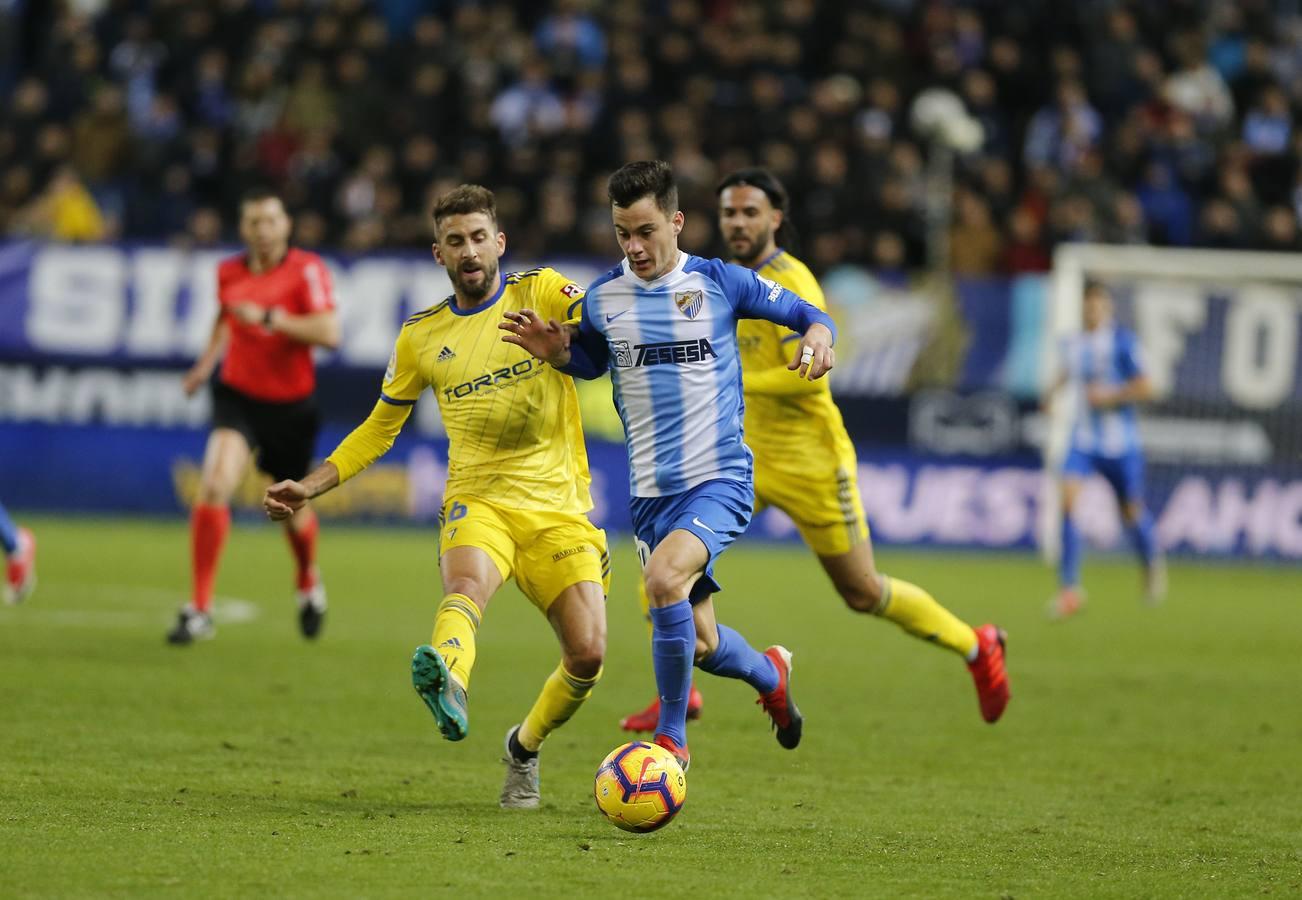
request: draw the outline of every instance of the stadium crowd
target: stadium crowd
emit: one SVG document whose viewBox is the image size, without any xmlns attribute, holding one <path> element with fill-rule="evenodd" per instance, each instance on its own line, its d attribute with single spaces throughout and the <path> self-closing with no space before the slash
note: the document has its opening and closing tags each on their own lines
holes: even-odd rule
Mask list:
<svg viewBox="0 0 1302 900">
<path fill-rule="evenodd" d="M 234 199 L 253 182 L 279 187 L 297 217 L 297 243 L 352 252 L 427 244 L 433 197 L 462 180 L 495 188 L 514 254 L 522 258 L 615 251 L 605 201 L 605 177 L 625 160 L 669 158 L 683 186 L 687 248 L 714 247 L 712 212 L 715 180 L 738 165 L 766 164 L 788 183 L 803 252 L 817 271 L 843 261 L 899 270 L 924 263 L 927 146 L 909 129 L 909 101 L 926 86 L 955 90 L 984 129 L 981 147 L 960 159 L 950 246 L 954 271 L 974 276 L 1044 270 L 1056 242 L 1085 240 L 1297 251 L 1302 210 L 1302 144 L 1292 126 L 1302 98 L 1302 20 L 1289 0 L 1052 3 L 1048 0 L 847 2 L 706 0 L 510 2 L 439 0 L 84 0 L 0 4 L 0 234 L 73 240 L 144 239 L 202 246 L 232 240 Z"/>
</svg>

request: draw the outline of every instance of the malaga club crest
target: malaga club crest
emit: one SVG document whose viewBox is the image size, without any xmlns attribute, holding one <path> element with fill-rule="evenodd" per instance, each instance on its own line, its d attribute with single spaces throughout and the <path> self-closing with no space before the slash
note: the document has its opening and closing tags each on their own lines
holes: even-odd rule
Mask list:
<svg viewBox="0 0 1302 900">
<path fill-rule="evenodd" d="M 702 290 L 675 292 L 673 298 L 675 306 L 689 319 L 695 319 L 703 306 L 704 295 Z"/>
</svg>

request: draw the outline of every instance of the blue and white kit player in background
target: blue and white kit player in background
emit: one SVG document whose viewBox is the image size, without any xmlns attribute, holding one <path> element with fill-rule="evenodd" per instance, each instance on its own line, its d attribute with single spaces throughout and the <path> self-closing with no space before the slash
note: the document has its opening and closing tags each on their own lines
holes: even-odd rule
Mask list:
<svg viewBox="0 0 1302 900">
<path fill-rule="evenodd" d="M 1073 519 L 1074 506 L 1086 478 L 1095 472 L 1104 477 L 1114 491 L 1131 540 L 1144 568 L 1146 599 L 1151 603 L 1160 602 L 1166 590 L 1164 558 L 1157 544 L 1153 520 L 1144 500 L 1144 460 L 1138 433 L 1135 404 L 1151 399 L 1152 386 L 1142 367 L 1137 336 L 1114 321 L 1111 294 L 1103 283 L 1088 282 L 1083 299 L 1083 332 L 1064 341 L 1061 369 L 1044 400 L 1046 409 L 1057 391 L 1067 385 L 1076 392 L 1076 408 L 1069 448 L 1062 472 L 1062 533 L 1058 593 L 1050 607 L 1050 616 L 1061 619 L 1076 613 L 1085 602 L 1080 575 L 1082 537 Z"/>
<path fill-rule="evenodd" d="M 833 367 L 835 327 L 827 313 L 748 269 L 680 251 L 676 242 L 684 222 L 671 169 L 663 160 L 628 163 L 611 176 L 608 187 L 617 239 L 626 258 L 589 287 L 578 325 L 543 321 L 530 310 L 507 314 L 503 338 L 575 377 L 595 378 L 610 370 L 615 403 L 624 425 L 630 463 L 632 520 L 651 608 L 653 665 L 662 707 L 654 739 L 687 766 L 686 713 L 694 663 L 712 674 L 744 680 L 756 689 L 784 748 L 798 745 L 803 721 L 789 693 L 790 653 L 778 645 L 759 653 L 737 632 L 716 622 L 711 597 L 721 586 L 712 578 L 715 559 L 748 527 L 753 507 L 752 455 L 743 442 L 742 376 L 736 337 L 737 319 L 763 317 L 802 334 L 791 365 L 792 377 L 820 378 Z"/>
</svg>

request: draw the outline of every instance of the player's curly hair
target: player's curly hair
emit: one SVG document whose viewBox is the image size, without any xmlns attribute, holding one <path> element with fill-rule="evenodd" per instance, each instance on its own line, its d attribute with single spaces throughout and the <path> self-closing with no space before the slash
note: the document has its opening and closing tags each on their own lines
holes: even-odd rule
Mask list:
<svg viewBox="0 0 1302 900">
<path fill-rule="evenodd" d="M 433 210 L 433 215 L 436 231 L 441 220 L 454 215 L 462 215 L 479 212 L 485 213 L 496 225 L 497 219 L 495 196 L 491 190 L 476 184 L 462 184 L 439 197 Z"/>
<path fill-rule="evenodd" d="M 678 189 L 669 163 L 662 160 L 645 160 L 628 163 L 612 174 L 608 182 L 608 197 L 613 204 L 627 209 L 645 196 L 652 196 L 660 210 L 670 217 L 678 210 Z"/>
<path fill-rule="evenodd" d="M 723 178 L 716 187 L 716 197 L 721 195 L 725 189 L 736 186 L 747 186 L 757 188 L 765 194 L 774 209 L 783 213 L 782 223 L 774 234 L 774 238 L 778 245 L 793 253 L 798 252 L 799 240 L 794 227 L 789 220 L 789 196 L 782 182 L 768 169 L 761 167 L 747 167 L 734 171 Z"/>
</svg>

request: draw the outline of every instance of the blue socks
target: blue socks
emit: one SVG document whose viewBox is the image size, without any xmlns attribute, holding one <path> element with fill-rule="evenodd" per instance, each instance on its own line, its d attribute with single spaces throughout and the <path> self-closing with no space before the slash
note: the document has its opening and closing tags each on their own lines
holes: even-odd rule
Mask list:
<svg viewBox="0 0 1302 900">
<path fill-rule="evenodd" d="M 1144 509 L 1137 523 L 1128 528 L 1130 538 L 1146 569 L 1152 565 L 1156 552 L 1156 540 L 1152 515 L 1148 510 Z"/>
<path fill-rule="evenodd" d="M 777 688 L 779 681 L 779 674 L 773 662 L 767 656 L 751 647 L 739 633 L 721 623 L 718 627 L 718 645 L 715 652 L 700 662 L 701 669 L 712 674 L 743 680 L 762 694 L 767 694 Z"/>
<path fill-rule="evenodd" d="M 686 746 L 686 716 L 691 684 L 696 638 L 694 619 L 690 602 L 685 599 L 664 607 L 652 607 L 649 611 L 652 624 L 652 650 L 653 664 L 660 701 L 659 720 L 656 733 L 665 735 L 680 746 Z"/>
<path fill-rule="evenodd" d="M 15 526 L 2 505 L 0 505 L 0 545 L 3 549 L 6 556 L 12 555 L 17 549 L 18 534 Z"/>
<path fill-rule="evenodd" d="M 1063 587 L 1076 587 L 1080 585 L 1080 575 L 1082 544 L 1082 538 L 1070 515 L 1064 514 L 1062 518 L 1061 541 L 1061 551 L 1059 565 L 1059 584 Z"/>
</svg>

